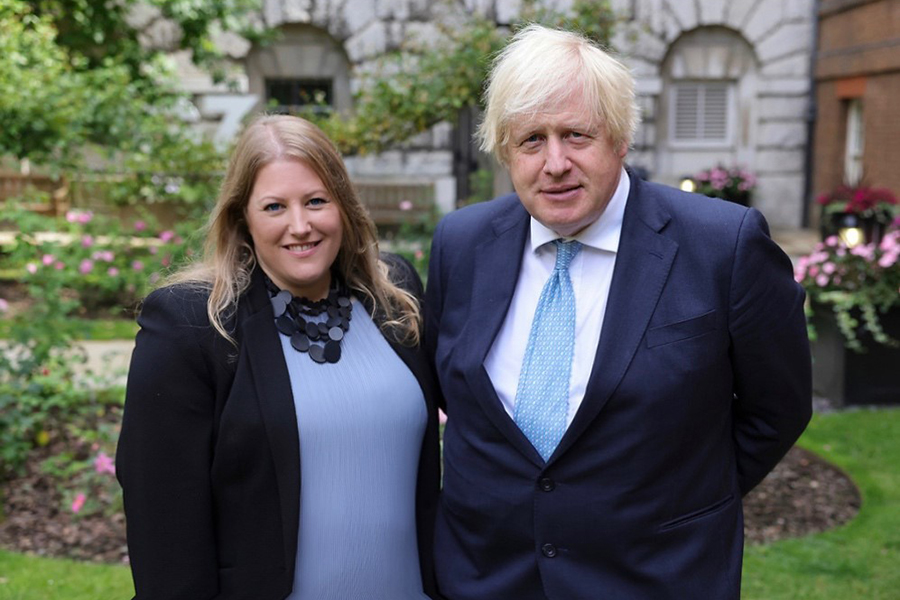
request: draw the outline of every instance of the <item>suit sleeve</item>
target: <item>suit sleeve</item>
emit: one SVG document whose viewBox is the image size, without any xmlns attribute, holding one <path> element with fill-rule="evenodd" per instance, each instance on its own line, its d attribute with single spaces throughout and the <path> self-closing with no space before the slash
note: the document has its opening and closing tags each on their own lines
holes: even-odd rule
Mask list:
<svg viewBox="0 0 900 600">
<path fill-rule="evenodd" d="M 214 597 L 219 591 L 210 479 L 214 409 L 214 384 L 198 340 L 198 332 L 210 330 L 208 323 L 201 324 L 204 301 L 186 301 L 184 294 L 163 288 L 146 298 L 139 321 L 140 326 L 128 376 L 123 423 L 117 450 L 117 475 L 123 488 L 130 558 L 137 600 L 200 600 Z"/>
<path fill-rule="evenodd" d="M 729 329 L 732 341 L 731 357 L 735 383 L 733 426 L 740 491 L 745 494 L 758 484 L 786 453 L 803 431 L 811 416 L 811 363 L 804 311 L 804 291 L 794 280 L 790 260 L 770 238 L 765 221 L 758 211 L 752 209 L 746 213 L 738 234 L 729 297 Z"/>
</svg>

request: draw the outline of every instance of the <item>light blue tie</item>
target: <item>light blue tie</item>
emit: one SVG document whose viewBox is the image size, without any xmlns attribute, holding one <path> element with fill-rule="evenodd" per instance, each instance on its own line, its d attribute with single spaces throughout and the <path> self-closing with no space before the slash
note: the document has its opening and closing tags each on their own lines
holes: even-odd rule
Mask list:
<svg viewBox="0 0 900 600">
<path fill-rule="evenodd" d="M 574 346 L 576 304 L 568 269 L 570 262 L 583 246 L 577 241 L 554 240 L 557 250 L 556 264 L 540 295 L 526 348 L 517 390 L 514 417 L 516 423 L 545 461 L 550 457 L 564 434 L 568 409 L 569 387 Z"/>
</svg>

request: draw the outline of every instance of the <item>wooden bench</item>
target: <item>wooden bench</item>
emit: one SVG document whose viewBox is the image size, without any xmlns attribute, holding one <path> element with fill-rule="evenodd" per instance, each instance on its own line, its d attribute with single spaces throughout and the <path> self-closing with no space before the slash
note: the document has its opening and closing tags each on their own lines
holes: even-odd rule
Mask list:
<svg viewBox="0 0 900 600">
<path fill-rule="evenodd" d="M 64 215 L 70 208 L 69 189 L 65 178 L 53 178 L 49 176 L 33 174 L 25 175 L 20 173 L 0 171 L 0 202 L 6 202 L 10 199 L 17 198 L 24 199 L 20 206 L 31 211 L 51 216 Z M 47 202 L 33 202 L 28 197 L 35 192 L 43 192 L 47 194 Z"/>
<path fill-rule="evenodd" d="M 355 186 L 361 202 L 366 207 L 376 225 L 399 225 L 405 223 L 415 223 L 429 218 L 433 210 L 435 198 L 434 184 L 430 182 L 411 182 L 380 180 L 356 180 Z"/>
</svg>

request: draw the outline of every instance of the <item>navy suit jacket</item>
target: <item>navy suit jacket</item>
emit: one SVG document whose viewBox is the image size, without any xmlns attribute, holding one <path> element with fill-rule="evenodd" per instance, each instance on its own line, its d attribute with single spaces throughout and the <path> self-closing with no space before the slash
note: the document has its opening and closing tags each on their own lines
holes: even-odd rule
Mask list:
<svg viewBox="0 0 900 600">
<path fill-rule="evenodd" d="M 594 363 L 583 402 L 553 456 L 545 463 L 503 408 L 483 364 L 510 306 L 529 229 L 529 216 L 515 194 L 459 210 L 442 220 L 434 237 L 427 294 L 427 343 L 435 363 L 449 418 L 444 437 L 445 472 L 435 536 L 435 556 L 439 591 L 450 600 L 731 599 L 739 598 L 743 535 L 741 498 L 771 470 L 802 432 L 811 415 L 810 359 L 803 308 L 804 292 L 793 280 L 790 261 L 769 237 L 766 223 L 758 211 L 639 180 L 630 174 L 632 182 L 597 356 L 575 357 Z"/>
</svg>

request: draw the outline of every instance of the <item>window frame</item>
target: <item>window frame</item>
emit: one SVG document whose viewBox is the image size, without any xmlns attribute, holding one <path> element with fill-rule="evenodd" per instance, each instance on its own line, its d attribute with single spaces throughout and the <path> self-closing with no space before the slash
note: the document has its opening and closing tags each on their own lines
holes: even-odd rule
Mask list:
<svg viewBox="0 0 900 600">
<path fill-rule="evenodd" d="M 737 82 L 729 79 L 687 79 L 673 81 L 670 88 L 668 140 L 671 147 L 676 148 L 703 149 L 732 148 L 735 144 L 736 132 L 736 106 Z M 677 128 L 680 90 L 690 87 L 698 89 L 698 110 L 697 132 L 706 127 L 706 123 L 703 119 L 707 91 L 713 87 L 724 88 L 726 93 L 725 104 L 724 138 L 710 139 L 700 137 L 688 138 L 676 138 Z"/>
</svg>

